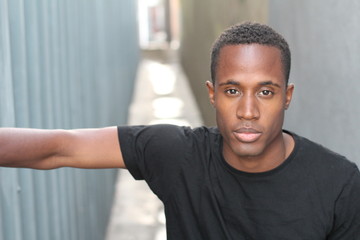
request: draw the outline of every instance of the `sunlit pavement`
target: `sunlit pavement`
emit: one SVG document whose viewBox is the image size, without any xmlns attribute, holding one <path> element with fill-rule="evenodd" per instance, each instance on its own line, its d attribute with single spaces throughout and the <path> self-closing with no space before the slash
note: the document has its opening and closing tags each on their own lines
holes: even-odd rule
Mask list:
<svg viewBox="0 0 360 240">
<path fill-rule="evenodd" d="M 193 127 L 200 126 L 202 123 L 198 109 L 186 78 L 180 66 L 178 65 L 175 51 L 149 51 L 144 53 L 144 58 L 139 67 L 133 100 L 129 114 L 129 125 L 168 123 L 180 125 L 189 125 Z M 129 173 L 125 170 L 120 170 L 116 191 L 112 213 L 108 230 L 106 240 L 166 240 L 165 224 L 165 220 L 162 203 L 158 199 L 149 189 L 147 185 L 144 181 L 135 181 Z"/>
</svg>

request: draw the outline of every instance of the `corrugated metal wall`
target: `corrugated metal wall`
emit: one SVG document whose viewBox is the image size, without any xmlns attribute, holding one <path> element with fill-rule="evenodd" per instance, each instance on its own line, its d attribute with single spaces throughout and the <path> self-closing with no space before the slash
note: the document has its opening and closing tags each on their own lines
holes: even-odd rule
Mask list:
<svg viewBox="0 0 360 240">
<path fill-rule="evenodd" d="M 122 124 L 126 122 L 128 105 L 130 101 L 139 53 L 138 48 L 136 20 L 136 1 L 132 0 L 11 0 L 0 0 L 0 127 L 8 126 L 46 128 L 72 128 L 97 127 Z M 0 168 L 0 240 L 101 240 L 104 236 L 112 201 L 116 170 L 94 170 L 64 169 L 45 171 L 22 169 Z"/>
</svg>

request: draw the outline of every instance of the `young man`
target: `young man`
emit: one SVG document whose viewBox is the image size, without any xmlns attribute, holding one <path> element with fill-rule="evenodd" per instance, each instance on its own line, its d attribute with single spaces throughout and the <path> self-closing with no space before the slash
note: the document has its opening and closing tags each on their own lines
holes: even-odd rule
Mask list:
<svg viewBox="0 0 360 240">
<path fill-rule="evenodd" d="M 40 130 L 4 129 L 0 131 L 0 166 L 48 169 L 66 166 L 88 168 L 126 167 L 136 179 L 145 179 L 153 191 L 164 203 L 167 220 L 168 239 L 267 239 L 309 239 L 313 240 L 360 239 L 360 173 L 355 164 L 323 147 L 293 133 L 283 130 L 284 111 L 289 107 L 294 87 L 288 83 L 290 68 L 290 51 L 285 40 L 268 26 L 254 23 L 244 23 L 230 28 L 219 37 L 213 48 L 211 69 L 212 81 L 207 83 L 210 100 L 216 111 L 217 128 L 204 127 L 193 129 L 168 125 L 140 126 L 65 131 L 61 130 Z"/>
</svg>

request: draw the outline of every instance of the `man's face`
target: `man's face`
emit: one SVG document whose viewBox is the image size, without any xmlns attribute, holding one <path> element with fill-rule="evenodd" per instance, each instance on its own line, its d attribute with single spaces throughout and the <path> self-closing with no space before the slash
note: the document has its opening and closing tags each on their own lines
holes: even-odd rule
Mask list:
<svg viewBox="0 0 360 240">
<path fill-rule="evenodd" d="M 293 85 L 286 86 L 284 74 L 281 59 L 280 50 L 274 47 L 255 44 L 243 44 L 239 45 L 232 45 L 223 47 L 220 51 L 216 74 L 215 87 L 211 82 L 207 82 L 210 100 L 216 111 L 216 118 L 218 127 L 224 139 L 223 153 L 227 161 L 233 162 L 242 159 L 264 158 L 276 155 L 279 150 L 284 144 L 282 133 L 282 128 L 284 117 L 284 112 L 290 103 L 293 90 Z"/>
</svg>

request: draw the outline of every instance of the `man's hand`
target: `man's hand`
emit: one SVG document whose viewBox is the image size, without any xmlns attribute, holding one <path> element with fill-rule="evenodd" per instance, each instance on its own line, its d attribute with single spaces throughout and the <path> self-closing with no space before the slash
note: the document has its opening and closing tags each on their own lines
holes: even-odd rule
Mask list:
<svg viewBox="0 0 360 240">
<path fill-rule="evenodd" d="M 6 128 L 0 129 L 0 166 L 9 167 L 21 167 L 39 169 L 52 169 L 62 167 L 91 168 L 125 168 L 125 166 L 120 149 L 116 127 L 107 127 L 109 128 L 93 129 L 63 130 L 47 130 Z"/>
</svg>

